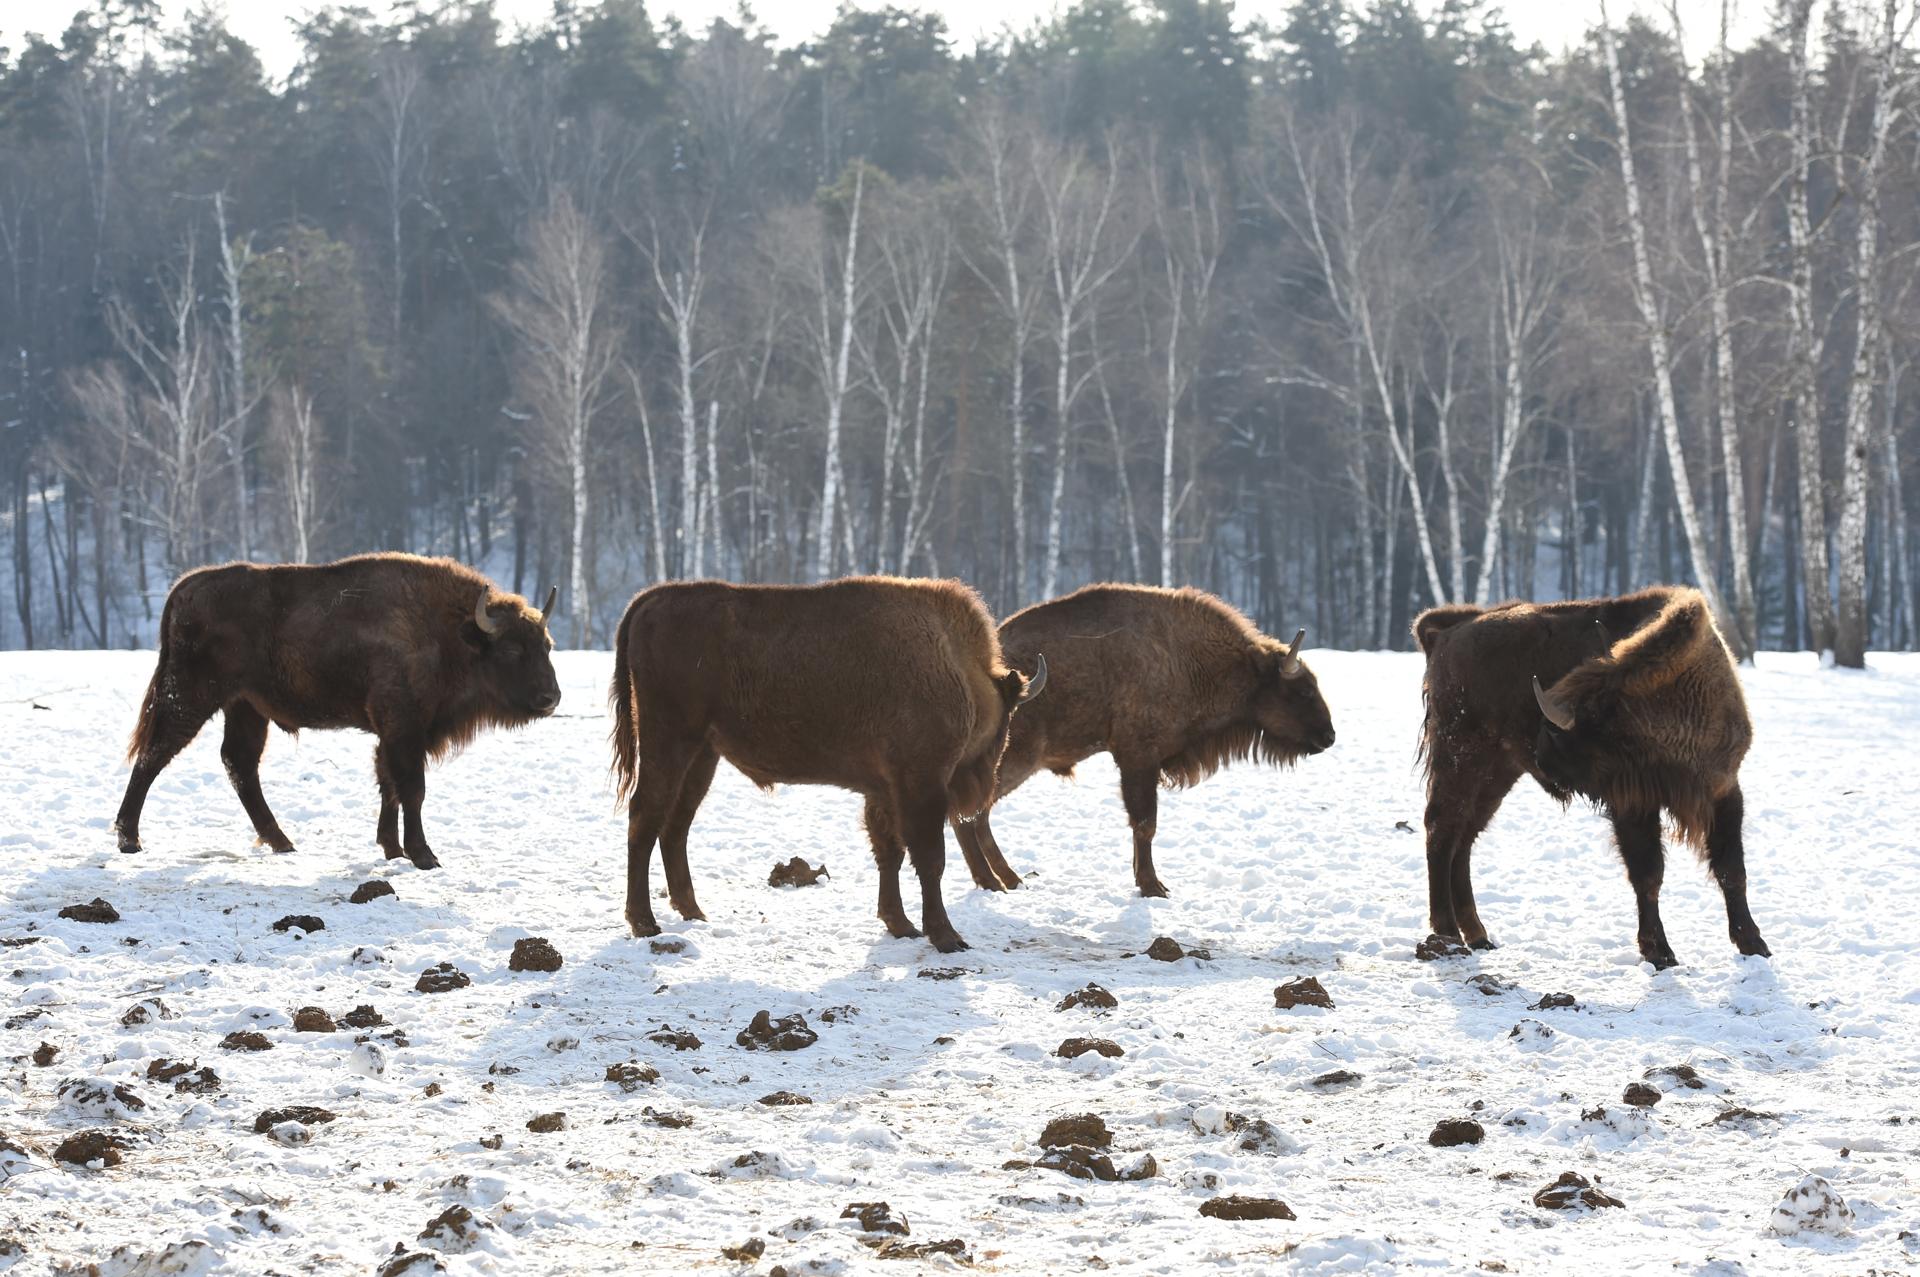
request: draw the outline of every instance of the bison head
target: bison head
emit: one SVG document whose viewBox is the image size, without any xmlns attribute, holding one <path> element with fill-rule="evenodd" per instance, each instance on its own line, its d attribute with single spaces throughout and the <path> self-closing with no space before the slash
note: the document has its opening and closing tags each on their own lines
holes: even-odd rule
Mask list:
<svg viewBox="0 0 1920 1277">
<path fill-rule="evenodd" d="M 1605 775 L 1614 760 L 1612 754 L 1601 746 L 1609 735 L 1595 719 L 1596 711 L 1592 706 L 1577 714 L 1573 705 L 1543 687 L 1537 675 L 1532 680 L 1534 696 L 1542 715 L 1534 746 L 1534 759 L 1539 773 L 1556 797 L 1576 793 L 1594 795 L 1605 788 Z"/>
<path fill-rule="evenodd" d="M 536 612 L 514 597 L 495 598 L 490 590 L 484 590 L 477 596 L 472 619 L 463 626 L 463 638 L 476 654 L 476 676 L 493 704 L 503 706 L 512 717 L 527 719 L 550 716 L 560 703 L 560 691 L 550 655 L 553 644 L 546 622 L 558 591 L 550 590 L 545 607 Z"/>
<path fill-rule="evenodd" d="M 1329 709 L 1321 695 L 1314 674 L 1298 656 L 1305 632 L 1302 628 L 1289 646 L 1263 651 L 1258 660 L 1258 680 L 1252 697 L 1252 715 L 1269 749 L 1290 754 L 1316 754 L 1330 747 L 1336 739 Z"/>
</svg>

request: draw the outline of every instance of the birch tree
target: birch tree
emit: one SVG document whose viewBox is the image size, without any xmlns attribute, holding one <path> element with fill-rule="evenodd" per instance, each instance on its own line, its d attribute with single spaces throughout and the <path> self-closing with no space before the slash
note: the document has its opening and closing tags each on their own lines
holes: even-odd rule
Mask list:
<svg viewBox="0 0 1920 1277">
<path fill-rule="evenodd" d="M 808 343 L 823 397 L 826 433 L 821 492 L 811 572 L 814 581 L 827 580 L 834 572 L 836 523 L 843 499 L 842 439 L 845 409 L 850 388 L 855 325 L 867 299 L 866 274 L 860 256 L 860 232 L 866 173 L 863 161 L 852 164 L 852 187 L 847 200 L 845 240 L 835 249 L 824 216 L 817 209 L 810 248 Z"/>
<path fill-rule="evenodd" d="M 709 284 L 709 272 L 705 254 L 710 208 L 704 207 L 695 215 L 689 215 L 679 235 L 664 245 L 659 218 L 650 218 L 648 232 L 643 238 L 630 230 L 627 235 L 641 250 L 651 273 L 658 316 L 673 343 L 675 382 L 681 432 L 680 522 L 674 566 L 680 576 L 698 577 L 704 574 L 701 530 L 704 514 L 703 502 L 711 498 L 701 488 L 701 454 L 694 378 L 715 352 L 698 348 L 701 305 Z"/>
<path fill-rule="evenodd" d="M 592 577 L 588 539 L 592 487 L 589 468 L 594 426 L 613 398 L 611 379 L 618 362 L 618 334 L 606 295 L 610 282 L 605 237 L 575 205 L 567 190 L 559 187 L 529 229 L 524 256 L 512 268 L 510 289 L 493 300 L 495 312 L 519 341 L 513 376 L 517 396 L 529 407 L 534 455 L 562 474 L 570 500 L 568 604 L 572 615 L 575 646 L 592 644 Z"/>
<path fill-rule="evenodd" d="M 1791 256 L 1789 291 L 1793 421 L 1798 477 L 1801 570 L 1807 628 L 1814 651 L 1830 651 L 1834 643 L 1821 442 L 1821 417 L 1818 377 L 1823 344 L 1814 314 L 1813 273 L 1814 240 L 1809 195 L 1814 144 L 1807 32 L 1815 0 L 1787 0 L 1787 46 L 1791 87 L 1791 165 L 1788 181 L 1787 215 Z"/>
<path fill-rule="evenodd" d="M 1633 156 L 1630 123 L 1627 112 L 1618 49 L 1604 0 L 1601 4 L 1601 33 L 1611 92 L 1611 103 L 1634 267 L 1633 295 L 1646 330 L 1656 401 L 1675 498 L 1697 586 L 1705 596 L 1721 630 L 1739 659 L 1748 656 L 1738 630 L 1731 626 L 1714 576 L 1714 566 L 1696 506 L 1681 439 L 1667 328 L 1653 276 L 1647 230 Z"/>
<path fill-rule="evenodd" d="M 1859 158 L 1856 187 L 1858 202 L 1854 275 L 1856 342 L 1847 400 L 1843 455 L 1841 507 L 1836 532 L 1839 555 L 1839 595 L 1834 648 L 1836 664 L 1863 668 L 1868 634 L 1867 591 L 1867 533 L 1875 383 L 1882 349 L 1879 248 L 1882 219 L 1882 183 L 1892 129 L 1907 81 L 1899 55 L 1914 15 L 1897 0 L 1883 0 L 1873 64 L 1875 88 L 1866 155 Z"/>
</svg>

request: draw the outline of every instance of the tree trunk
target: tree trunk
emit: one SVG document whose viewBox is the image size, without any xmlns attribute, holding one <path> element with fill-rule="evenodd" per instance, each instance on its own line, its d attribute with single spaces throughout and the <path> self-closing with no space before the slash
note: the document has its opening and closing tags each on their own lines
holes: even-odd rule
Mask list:
<svg viewBox="0 0 1920 1277">
<path fill-rule="evenodd" d="M 1827 548 L 1818 379 L 1821 345 L 1813 308 L 1813 245 L 1808 193 L 1813 149 L 1807 37 L 1814 0 L 1790 0 L 1788 45 L 1792 99 L 1791 115 L 1792 169 L 1788 193 L 1788 221 L 1791 255 L 1790 317 L 1793 335 L 1792 362 L 1793 407 L 1797 457 L 1801 564 L 1807 626 L 1814 651 L 1830 651 L 1835 638 Z"/>
</svg>

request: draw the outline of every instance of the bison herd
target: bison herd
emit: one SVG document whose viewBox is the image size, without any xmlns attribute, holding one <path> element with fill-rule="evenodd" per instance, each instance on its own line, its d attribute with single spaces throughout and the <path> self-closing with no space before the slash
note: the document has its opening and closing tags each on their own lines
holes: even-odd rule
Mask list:
<svg viewBox="0 0 1920 1277">
<path fill-rule="evenodd" d="M 1265 635 L 1225 602 L 1198 590 L 1100 584 L 1020 611 L 997 627 L 974 590 L 952 581 L 861 576 L 807 587 L 667 582 L 636 595 L 618 624 L 611 689 L 613 777 L 628 806 L 626 918 L 635 937 L 658 934 L 648 876 L 657 843 L 673 908 L 685 919 L 701 919 L 686 852 L 690 828 L 722 757 L 758 785 L 823 784 L 858 792 L 880 877 L 878 915 L 894 937 L 926 936 L 943 953 L 965 948 L 941 898 L 945 830 L 950 824 L 975 884 L 998 892 L 1020 884 L 991 831 L 990 808 L 1042 768 L 1064 775 L 1092 754 L 1112 755 L 1132 836 L 1134 881 L 1142 895 L 1166 895 L 1153 863 L 1158 788 L 1194 785 L 1230 762 L 1252 758 L 1285 765 L 1334 745 L 1332 716 L 1300 648 Z M 1724 894 L 1731 938 L 1741 954 L 1769 955 L 1747 906 L 1738 769 L 1752 738 L 1740 683 L 1702 595 L 1687 587 L 1657 587 L 1614 599 L 1432 608 L 1413 623 L 1426 663 L 1424 732 L 1430 955 L 1493 947 L 1471 891 L 1471 847 L 1523 773 L 1562 803 L 1581 795 L 1608 814 L 1639 910 L 1638 949 L 1657 968 L 1676 964 L 1658 910 L 1664 860 L 1661 815 L 1703 856 Z M 262 843 L 292 851 L 260 790 L 258 766 L 270 723 L 287 730 L 355 727 L 373 734 L 381 805 L 375 838 L 388 857 L 436 868 L 422 825 L 425 765 L 491 726 L 514 727 L 554 713 L 560 699 L 547 624 L 555 593 L 538 609 L 454 561 L 382 553 L 316 566 L 234 564 L 192 571 L 174 584 L 161 617 L 157 663 L 128 752 L 133 768 L 115 825 L 121 852 L 138 852 L 141 808 L 153 780 L 217 710 L 224 714 L 223 765 Z M 919 930 L 903 908 L 898 871 L 909 858 L 922 888 Z"/>
</svg>

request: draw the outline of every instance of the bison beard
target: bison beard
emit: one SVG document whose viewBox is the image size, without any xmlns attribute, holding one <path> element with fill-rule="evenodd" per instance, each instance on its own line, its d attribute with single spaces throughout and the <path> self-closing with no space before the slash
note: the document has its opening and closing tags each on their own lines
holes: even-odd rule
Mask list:
<svg viewBox="0 0 1920 1277">
<path fill-rule="evenodd" d="M 232 564 L 187 572 L 171 589 L 161 617 L 158 660 L 128 752 L 133 769 L 115 824 L 121 852 L 140 851 L 139 819 L 151 783 L 215 712 L 224 712 L 223 764 L 260 841 L 279 853 L 294 850 L 261 795 L 258 768 L 271 722 L 284 730 L 356 728 L 376 734 L 375 768 L 382 800 L 376 839 L 389 858 L 406 857 L 421 869 L 438 866 L 420 823 L 426 761 L 458 748 L 487 726 L 515 726 L 552 713 L 560 699 L 544 620 L 555 593 L 538 612 L 517 595 L 498 593 L 484 576 L 451 560 L 379 553 L 316 566 Z"/>
<path fill-rule="evenodd" d="M 1472 895 L 1471 848 L 1520 774 L 1528 774 L 1560 802 L 1583 795 L 1608 813 L 1638 906 L 1638 944 L 1642 957 L 1660 969 L 1677 965 L 1657 908 L 1665 865 L 1659 818 L 1665 809 L 1682 838 L 1703 854 L 1724 895 L 1731 939 L 1742 954 L 1771 956 L 1747 907 L 1739 772 L 1752 732 L 1737 675 L 1700 592 L 1682 587 L 1657 587 L 1622 597 L 1539 605 L 1512 602 L 1492 609 L 1456 605 L 1434 609 L 1415 619 L 1414 633 L 1427 658 L 1423 752 L 1428 772 L 1427 836 L 1432 944 L 1492 948 Z"/>
<path fill-rule="evenodd" d="M 685 919 L 703 919 L 690 878 L 686 847 L 689 829 L 721 757 L 758 785 L 824 783 L 863 795 L 866 827 L 880 871 L 879 914 L 892 936 L 918 936 L 903 909 L 898 878 L 902 859 L 910 854 L 921 885 L 923 927 L 943 953 L 967 947 L 949 921 L 940 892 L 946 819 L 976 813 L 989 799 L 1014 708 L 1039 692 L 1046 675 L 1040 662 L 1032 681 L 1005 666 L 989 615 L 971 589 L 956 582 L 863 577 L 810 586 L 739 586 L 718 582 L 670 582 L 642 592 L 629 604 L 617 632 L 610 698 L 615 779 L 629 809 L 626 916 L 635 937 L 659 934 L 649 895 L 650 859 L 658 841 L 672 905 Z"/>
<path fill-rule="evenodd" d="M 1159 786 L 1188 788 L 1229 763 L 1252 758 L 1282 766 L 1330 747 L 1336 737 L 1312 671 L 1297 657 L 1304 630 L 1287 646 L 1261 633 L 1238 611 L 1204 591 L 1098 584 L 1019 612 L 1000 626 L 1000 641 L 1008 659 L 1023 666 L 1044 650 L 1051 654 L 1057 684 L 1046 698 L 1014 718 L 993 800 L 1005 797 L 1041 768 L 1067 775 L 1084 758 L 1108 751 L 1119 768 L 1123 801 L 1133 834 L 1133 868 L 1137 887 L 1144 896 L 1167 896 L 1152 861 Z M 976 884 L 988 890 L 1009 890 L 1020 882 L 995 840 L 987 810 L 952 826 Z"/>
</svg>

